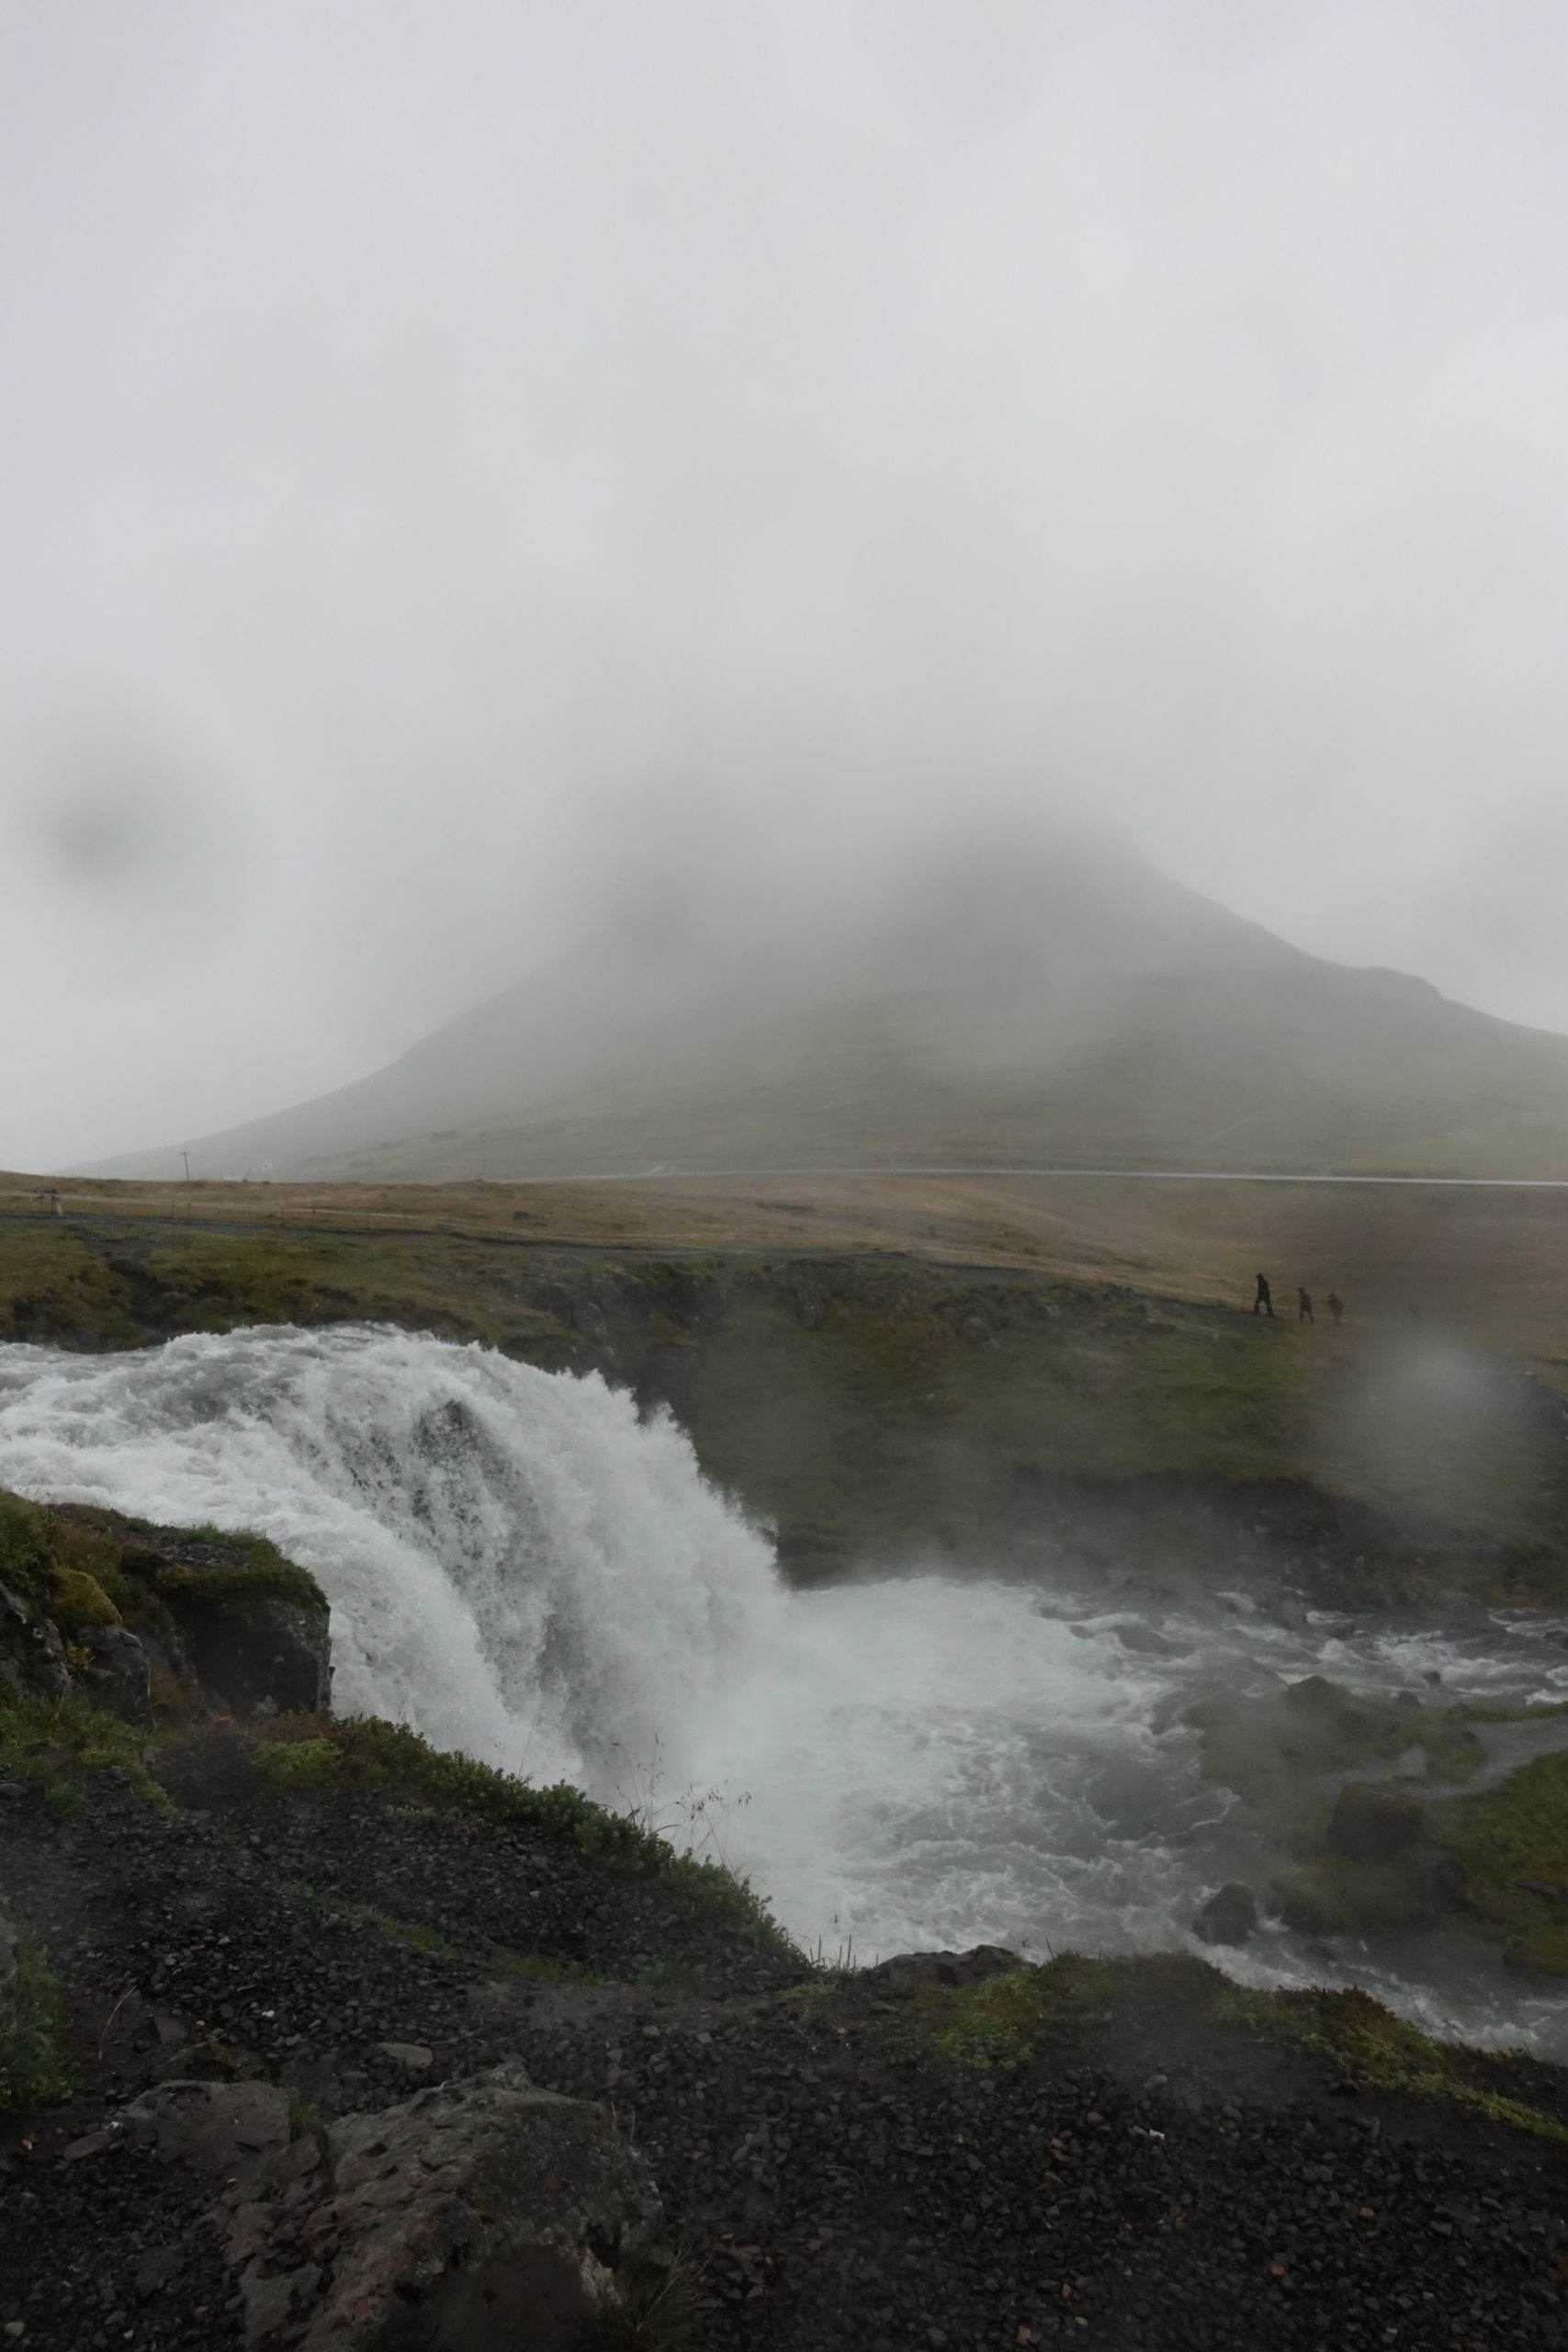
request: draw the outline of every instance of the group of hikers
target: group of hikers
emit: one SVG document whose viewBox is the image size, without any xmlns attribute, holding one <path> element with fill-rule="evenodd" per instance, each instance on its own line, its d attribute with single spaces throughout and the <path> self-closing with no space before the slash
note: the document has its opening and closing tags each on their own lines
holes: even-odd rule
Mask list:
<svg viewBox="0 0 1568 2352">
<path fill-rule="evenodd" d="M 1270 1286 L 1267 1278 L 1261 1272 L 1256 1276 L 1257 1289 L 1253 1311 L 1255 1315 L 1265 1314 L 1272 1320 L 1274 1316 Z M 1298 1322 L 1315 1322 L 1313 1297 L 1304 1286 L 1298 1286 Z M 1342 1321 L 1345 1303 L 1332 1288 L 1327 1294 L 1326 1304 L 1335 1326 L 1338 1327 Z"/>
</svg>

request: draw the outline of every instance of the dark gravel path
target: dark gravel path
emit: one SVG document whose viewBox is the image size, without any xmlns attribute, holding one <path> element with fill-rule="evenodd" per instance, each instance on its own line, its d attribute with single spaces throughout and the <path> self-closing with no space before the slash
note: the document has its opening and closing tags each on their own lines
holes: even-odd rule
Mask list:
<svg viewBox="0 0 1568 2352">
<path fill-rule="evenodd" d="M 552 2088 L 607 2100 L 647 2153 L 705 2289 L 702 2345 L 865 2352 L 1073 2342 L 1120 2347 L 1568 2347 L 1568 2167 L 1560 2145 L 1431 2102 L 1346 2095 L 1314 2062 L 1232 2035 L 1222 2048 L 1187 2035 L 1178 2010 L 1094 2019 L 1018 2068 L 969 2072 L 903 2044 L 906 2010 L 870 1981 L 786 1991 L 793 1970 L 665 1883 L 607 1871 L 573 1847 L 362 1794 L 265 1796 L 215 1773 L 204 1805 L 165 1819 L 106 1774 L 79 1815 L 62 1826 L 34 1790 L 0 1795 L 0 1879 L 22 1920 L 45 1939 L 72 2003 L 80 2091 L 64 2112 L 13 2119 L 0 2133 L 0 2318 L 34 2347 L 223 2346 L 233 2340 L 228 2282 L 184 2184 L 125 2149 L 62 2154 L 152 2078 L 241 2064 L 284 2079 L 323 2115 L 404 2097 L 414 2083 L 470 2074 L 513 2053 Z M 1533 2096 L 1562 2101 L 1562 2079 L 1539 2069 Z"/>
</svg>

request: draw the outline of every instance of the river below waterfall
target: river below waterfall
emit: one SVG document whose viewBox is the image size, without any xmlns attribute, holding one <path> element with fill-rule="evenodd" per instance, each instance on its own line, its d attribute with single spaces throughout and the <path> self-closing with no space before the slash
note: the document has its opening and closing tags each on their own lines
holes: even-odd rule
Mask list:
<svg viewBox="0 0 1568 2352">
<path fill-rule="evenodd" d="M 568 1777 L 744 1870 L 800 1940 L 830 1958 L 993 1939 L 1043 1959 L 1051 1950 L 1146 1951 L 1192 1945 L 1189 1923 L 1205 1894 L 1233 1876 L 1261 1884 L 1271 1862 L 1226 1792 L 1202 1777 L 1185 1710 L 1205 1695 L 1259 1693 L 1312 1672 L 1388 1699 L 1401 1689 L 1511 1704 L 1568 1699 L 1568 1615 L 1481 1610 L 1449 1629 L 1300 1613 L 1287 1625 L 1240 1592 L 1142 1600 L 1126 1581 L 1032 1584 L 971 1573 L 895 1576 L 795 1593 L 779 1579 L 768 1538 L 705 1481 L 684 1433 L 593 1378 L 546 1374 L 488 1351 L 378 1328 L 255 1329 L 109 1357 L 0 1346 L 0 1484 L 45 1500 L 98 1502 L 164 1522 L 255 1529 L 317 1574 L 332 1601 L 336 1705 L 407 1720 L 433 1739 L 542 1781 Z M 1506 1971 L 1497 1951 L 1456 1933 L 1316 1943 L 1271 1925 L 1224 1966 L 1254 1984 L 1361 1983 L 1427 2027 L 1568 2058 L 1566 2005 Z"/>
</svg>

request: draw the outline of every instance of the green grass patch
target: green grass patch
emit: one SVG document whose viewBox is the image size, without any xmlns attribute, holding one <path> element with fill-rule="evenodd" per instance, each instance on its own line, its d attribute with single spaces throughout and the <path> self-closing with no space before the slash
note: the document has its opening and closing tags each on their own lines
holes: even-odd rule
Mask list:
<svg viewBox="0 0 1568 2352">
<path fill-rule="evenodd" d="M 369 1914 L 371 1922 L 383 1939 L 419 1951 L 452 1954 L 456 1949 L 435 1930 L 420 1922 L 409 1921 L 380 1912 Z"/>
<path fill-rule="evenodd" d="M 540 1788 L 463 1755 L 437 1749 L 412 1729 L 371 1717 L 330 1720 L 281 1720 L 256 1747 L 257 1768 L 275 1788 L 330 1785 L 381 1788 L 434 1810 L 455 1810 L 506 1826 L 523 1826 L 573 1844 L 607 1863 L 655 1875 L 694 1903 L 784 1958 L 799 1962 L 800 1954 L 746 1882 L 712 1860 L 680 1855 L 656 1833 L 626 1816 L 611 1812 L 567 1782 Z"/>
<path fill-rule="evenodd" d="M 1568 1975 L 1568 1751 L 1560 1751 L 1524 1765 L 1499 1787 L 1445 1802 L 1436 1821 L 1444 1844 L 1465 1863 L 1467 1910 L 1482 1931 L 1506 1943 L 1511 1956 L 1531 1968 Z"/>
<path fill-rule="evenodd" d="M 7 1491 L 0 1490 L 0 1579 L 33 1607 L 46 1608 L 59 1549 L 52 1513 Z"/>
<path fill-rule="evenodd" d="M 485 1945 L 477 1949 L 459 1948 L 426 1923 L 408 1920 L 341 1897 L 328 1890 L 297 1884 L 290 1891 L 326 1917 L 370 1929 L 383 1939 L 415 1951 L 462 1959 L 491 1971 L 497 1977 L 516 1982 L 547 1984 L 600 1982 L 593 1972 L 581 1962 L 558 1961 L 498 1945 Z"/>
<path fill-rule="evenodd" d="M 19 1948 L 17 1973 L 7 1992 L 0 1997 L 0 2111 L 66 2097 L 73 2087 L 62 2048 L 63 2003 L 60 1988 L 40 1951 L 26 1941 Z"/>
<path fill-rule="evenodd" d="M 1328 1852 L 1314 1860 L 1282 1868 L 1270 1881 L 1270 1895 L 1287 1924 L 1311 1935 L 1370 1934 L 1431 1926 L 1437 1917 L 1431 1894 L 1418 1871 L 1406 1861 L 1368 1862 Z"/>
<path fill-rule="evenodd" d="M 1265 1993 L 1229 1984 L 1213 2002 L 1216 2019 L 1242 2024 L 1278 2041 L 1307 2050 L 1343 2076 L 1373 2088 L 1412 2093 L 1457 2102 L 1500 2121 L 1551 2140 L 1568 2140 L 1568 2130 L 1540 2110 L 1491 2090 L 1476 2077 L 1485 2063 L 1474 2052 L 1436 2041 L 1359 1990 Z"/>
<path fill-rule="evenodd" d="M 1320 1831 L 1325 1826 L 1333 1801 L 1320 1783 L 1391 1761 L 1415 1747 L 1424 1752 L 1426 1778 L 1450 1785 L 1467 1779 L 1481 1759 L 1482 1748 L 1470 1726 L 1476 1711 L 1461 1708 L 1433 1710 L 1414 1704 L 1362 1696 L 1316 1675 L 1258 1698 L 1206 1700 L 1190 1708 L 1184 1720 L 1199 1733 L 1201 1767 L 1208 1777 L 1228 1787 L 1269 1817 L 1281 1832 Z"/>
<path fill-rule="evenodd" d="M 145 1727 L 133 1726 L 74 1696 L 56 1702 L 19 1698 L 0 1684 L 0 1770 L 43 1782 L 56 1815 L 62 1817 L 78 1809 L 85 1796 L 77 1774 L 118 1767 L 139 1796 L 161 1811 L 174 1813 L 174 1803 L 148 1768 L 142 1752 L 147 1737 Z"/>
<path fill-rule="evenodd" d="M 637 2352 L 687 2352 L 694 2338 L 698 2303 L 697 2283 L 693 2269 L 682 2256 L 679 2255 L 649 2281 L 635 2289 L 631 2300 L 630 2322 Z"/>
<path fill-rule="evenodd" d="M 887 2030 L 895 2045 L 967 2070 L 1016 2066 L 1029 2058 L 1043 2042 L 1065 2030 L 1083 2024 L 1111 1990 L 1119 1962 L 1068 1953 L 1040 1966 L 1025 1968 L 975 1987 L 921 1986 L 902 2002 Z"/>
<path fill-rule="evenodd" d="M 660 1962 L 641 1972 L 637 1979 L 638 1985 L 648 1989 L 673 1991 L 702 1995 L 707 1991 L 706 1982 L 701 1969 L 684 1962 L 668 1961 Z"/>
<path fill-rule="evenodd" d="M 257 1747 L 254 1753 L 255 1768 L 265 1785 L 274 1790 L 300 1789 L 329 1783 L 341 1778 L 338 1748 L 329 1738 L 314 1736 L 302 1739 L 269 1741 Z"/>
<path fill-rule="evenodd" d="M 597 1973 L 581 1962 L 553 1960 L 539 1954 L 519 1952 L 504 1946 L 491 1946 L 483 1955 L 486 1963 L 499 1978 L 524 1984 L 590 1984 L 603 1981 Z"/>
<path fill-rule="evenodd" d="M 329 1604 L 316 1578 L 261 1536 L 207 1526 L 165 1529 L 130 1521 L 135 1538 L 125 1545 L 120 1558 L 121 1573 L 138 1577 L 177 1612 L 183 1610 L 222 1611 L 236 1602 L 262 1594 L 275 1594 L 324 1616 Z"/>
<path fill-rule="evenodd" d="M 317 2108 L 291 2087 L 288 2095 L 288 2110 L 290 2142 L 308 2136 L 319 2139 L 324 2135 L 328 2127 L 324 2118 Z"/>
</svg>

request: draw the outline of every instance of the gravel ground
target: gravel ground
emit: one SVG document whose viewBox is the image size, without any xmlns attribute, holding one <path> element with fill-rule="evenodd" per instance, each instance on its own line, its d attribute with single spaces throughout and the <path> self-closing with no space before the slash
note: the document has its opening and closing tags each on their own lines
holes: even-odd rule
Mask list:
<svg viewBox="0 0 1568 2352">
<path fill-rule="evenodd" d="M 417 2082 L 465 2075 L 515 2054 L 543 2085 L 606 2101 L 648 2154 L 703 2290 L 698 2344 L 867 2352 L 1075 2342 L 1124 2347 L 1568 2348 L 1568 2166 L 1561 2146 L 1441 2103 L 1351 2094 L 1312 2061 L 1233 2033 L 1222 2045 L 1189 2032 L 1178 2007 L 1100 2018 L 1014 2069 L 963 2071 L 900 2044 L 901 2007 L 870 1980 L 798 1989 L 804 1975 L 659 1882 L 614 1872 L 568 1846 L 360 1794 L 257 1796 L 238 1772 L 171 1820 L 104 1774 L 81 1814 L 61 1826 L 31 1786 L 0 1791 L 0 1878 L 22 1923 L 43 1938 L 70 1998 L 79 2091 L 64 2110 L 8 2119 L 0 2135 L 0 2321 L 25 2347 L 224 2346 L 234 2340 L 230 2283 L 186 2185 L 122 2147 L 63 2155 L 150 2079 L 242 2064 L 286 2081 L 322 2116 L 402 2098 Z M 1520 2093 L 1568 2114 L 1562 2076 L 1534 2068 Z"/>
</svg>

